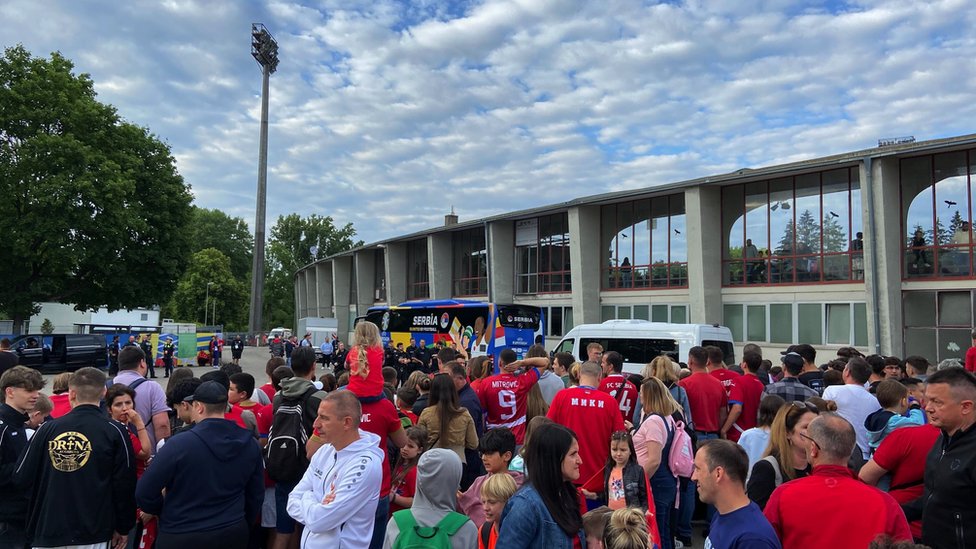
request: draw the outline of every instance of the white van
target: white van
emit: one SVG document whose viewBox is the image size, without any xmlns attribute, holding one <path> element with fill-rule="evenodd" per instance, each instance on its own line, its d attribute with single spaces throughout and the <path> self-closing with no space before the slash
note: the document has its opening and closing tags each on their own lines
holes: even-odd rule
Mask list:
<svg viewBox="0 0 976 549">
<path fill-rule="evenodd" d="M 732 332 L 726 327 L 717 325 L 685 324 L 672 324 L 630 319 L 626 320 L 609 320 L 599 324 L 587 324 L 576 326 L 565 335 L 556 347 L 554 352 L 569 352 L 581 362 L 587 359 L 587 346 L 594 342 L 601 344 L 605 352 L 616 351 L 624 357 L 624 372 L 639 374 L 642 368 L 653 359 L 664 353 L 676 362 L 686 361 L 690 349 L 695 346 L 713 345 L 723 350 L 727 365 L 735 362 Z"/>
</svg>

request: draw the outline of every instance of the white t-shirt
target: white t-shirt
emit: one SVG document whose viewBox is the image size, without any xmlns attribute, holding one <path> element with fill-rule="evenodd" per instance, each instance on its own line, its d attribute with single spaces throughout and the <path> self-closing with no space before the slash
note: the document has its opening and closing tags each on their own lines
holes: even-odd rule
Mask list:
<svg viewBox="0 0 976 549">
<path fill-rule="evenodd" d="M 769 428 L 764 428 L 754 427 L 743 432 L 738 440 L 738 444 L 745 450 L 749 460 L 749 471 L 751 471 L 756 462 L 762 459 L 762 455 L 768 444 L 770 432 Z"/>
<path fill-rule="evenodd" d="M 855 430 L 857 443 L 862 452 L 864 459 L 869 459 L 869 450 L 867 432 L 864 422 L 867 416 L 881 408 L 876 397 L 861 385 L 847 384 L 843 385 L 828 386 L 823 393 L 823 400 L 833 400 L 837 405 L 837 413 L 851 423 Z"/>
</svg>

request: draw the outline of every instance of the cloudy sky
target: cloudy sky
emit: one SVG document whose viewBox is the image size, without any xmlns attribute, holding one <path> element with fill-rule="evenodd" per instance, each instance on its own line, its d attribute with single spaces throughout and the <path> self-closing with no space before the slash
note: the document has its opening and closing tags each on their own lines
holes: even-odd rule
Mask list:
<svg viewBox="0 0 976 549">
<path fill-rule="evenodd" d="M 58 49 L 92 77 L 101 100 L 115 105 L 124 118 L 149 128 L 171 145 L 181 173 L 192 186 L 197 204 L 254 221 L 261 75 L 249 52 L 251 22 L 265 22 L 280 44 L 281 65 L 272 78 L 269 162 L 269 228 L 280 213 L 332 215 L 339 223 L 353 222 L 363 240 L 372 241 L 441 224 L 452 205 L 463 220 L 609 191 L 635 188 L 875 146 L 879 137 L 913 135 L 920 140 L 975 132 L 976 12 L 967 0 L 883 0 L 809 2 L 773 0 L 655 2 L 622 0 L 345 1 L 165 0 L 5 0 L 0 4 L 1 46 L 21 43 L 39 56 Z"/>
</svg>

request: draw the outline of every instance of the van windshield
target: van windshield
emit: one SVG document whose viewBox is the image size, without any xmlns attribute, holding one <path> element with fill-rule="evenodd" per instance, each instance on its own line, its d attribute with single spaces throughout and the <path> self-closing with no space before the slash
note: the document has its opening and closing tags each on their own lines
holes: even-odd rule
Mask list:
<svg viewBox="0 0 976 549">
<path fill-rule="evenodd" d="M 678 341 L 670 339 L 620 338 L 581 338 L 579 348 L 581 362 L 587 360 L 586 347 L 593 342 L 599 343 L 603 348 L 605 352 L 614 351 L 621 354 L 625 362 L 641 364 L 646 364 L 662 354 L 669 356 L 673 361 L 678 361 L 679 350 Z"/>
</svg>

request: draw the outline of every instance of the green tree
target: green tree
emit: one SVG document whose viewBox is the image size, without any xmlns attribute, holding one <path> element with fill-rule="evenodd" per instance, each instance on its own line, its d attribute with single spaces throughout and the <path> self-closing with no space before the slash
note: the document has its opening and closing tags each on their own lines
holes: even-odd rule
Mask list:
<svg viewBox="0 0 976 549">
<path fill-rule="evenodd" d="M 178 320 L 200 324 L 204 323 L 213 324 L 213 309 L 216 302 L 217 322 L 231 330 L 240 330 L 245 329 L 247 322 L 248 289 L 245 283 L 235 278 L 231 270 L 231 260 L 219 250 L 209 247 L 194 254 L 185 274 L 179 282 L 171 300 L 169 310 Z M 205 313 L 207 305 L 211 312 Z"/>
<path fill-rule="evenodd" d="M 362 241 L 353 241 L 356 231 L 350 222 L 340 228 L 335 225 L 331 216 L 312 215 L 304 219 L 296 213 L 285 216 L 280 216 L 271 230 L 267 253 L 263 319 L 267 326 L 294 327 L 296 323 L 294 285 L 294 276 L 298 269 L 315 261 L 362 245 Z"/>
<path fill-rule="evenodd" d="M 168 146 L 145 129 L 122 120 L 112 106 L 98 102 L 88 74 L 74 74 L 72 62 L 55 52 L 48 58 L 34 58 L 22 45 L 6 49 L 0 57 L 0 197 L 0 232 L 4 241 L 4 260 L 0 265 L 0 308 L 10 313 L 18 332 L 29 315 L 36 312 L 40 301 L 72 302 L 79 311 L 105 306 L 111 310 L 154 305 L 167 300 L 185 263 L 186 231 L 191 194 L 176 168 Z"/>
<path fill-rule="evenodd" d="M 40 328 L 42 334 L 48 335 L 54 333 L 54 326 L 50 319 L 44 318 Z"/>
<path fill-rule="evenodd" d="M 823 231 L 823 240 L 824 252 L 842 252 L 848 249 L 849 243 L 847 230 L 838 223 L 836 219 L 828 215 L 824 220 L 822 231 Z"/>
<path fill-rule="evenodd" d="M 220 210 L 203 208 L 193 206 L 191 215 L 189 236 L 191 254 L 209 248 L 217 249 L 230 259 L 232 273 L 239 281 L 248 282 L 252 266 L 253 249 L 254 245 L 253 236 L 243 218 L 229 216 Z"/>
</svg>

